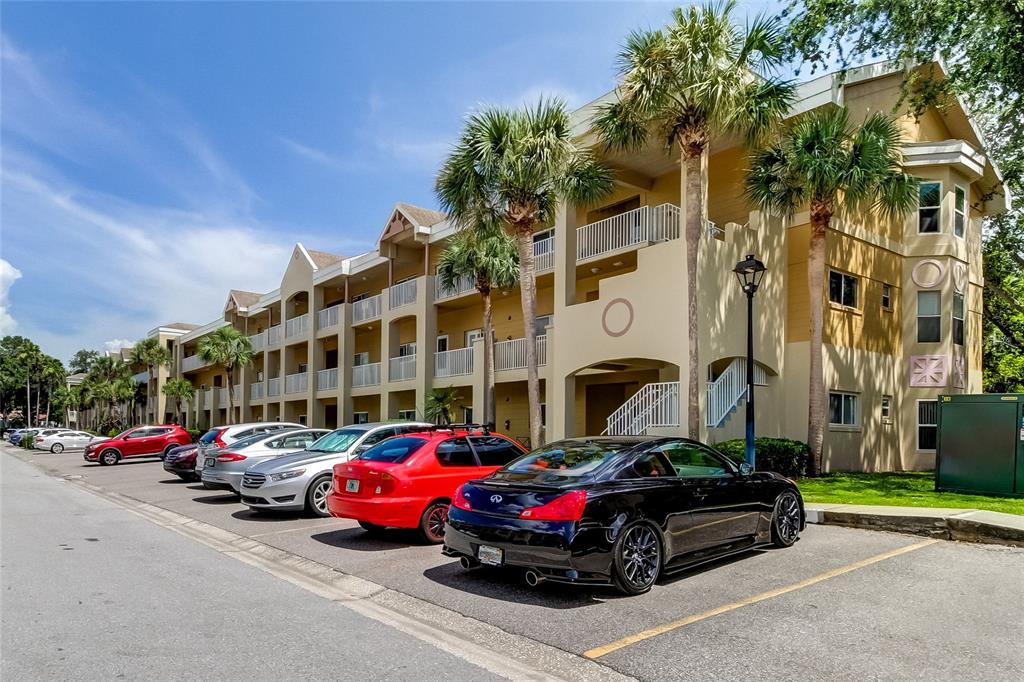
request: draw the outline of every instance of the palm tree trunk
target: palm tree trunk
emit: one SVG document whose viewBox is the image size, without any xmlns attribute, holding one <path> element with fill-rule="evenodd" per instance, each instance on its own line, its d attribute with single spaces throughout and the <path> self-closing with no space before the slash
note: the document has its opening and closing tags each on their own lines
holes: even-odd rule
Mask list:
<svg viewBox="0 0 1024 682">
<path fill-rule="evenodd" d="M 538 365 L 535 324 L 536 314 L 536 287 L 532 224 L 516 225 L 516 236 L 519 255 L 521 303 L 524 320 L 528 389 L 530 440 L 530 448 L 542 446 L 542 435 Z"/>
<path fill-rule="evenodd" d="M 687 287 L 688 373 L 687 393 L 689 398 L 687 412 L 687 430 L 689 438 L 698 439 L 700 435 L 700 406 L 702 390 L 699 352 L 698 283 L 698 257 L 701 237 L 705 224 L 705 186 L 703 180 L 705 149 L 690 147 L 682 152 L 682 190 L 686 206 L 684 232 L 686 252 Z"/>
<path fill-rule="evenodd" d="M 484 364 L 483 371 L 484 375 L 483 422 L 492 428 L 496 427 L 495 381 L 493 320 L 492 301 L 490 288 L 480 290 L 483 301 Z"/>
<path fill-rule="evenodd" d="M 808 475 L 814 476 L 821 472 L 824 429 L 825 425 L 826 400 L 823 373 L 823 320 L 826 232 L 830 217 L 827 213 L 816 211 L 811 206 L 811 231 L 808 262 L 808 279 L 810 307 L 808 444 L 811 452 Z"/>
<path fill-rule="evenodd" d="M 29 376 L 26 381 L 26 419 L 29 429 L 33 426 L 32 422 L 31 383 L 31 377 Z"/>
<path fill-rule="evenodd" d="M 227 384 L 228 384 L 227 388 L 229 395 L 229 408 L 227 418 L 227 424 L 231 425 L 235 422 L 233 421 L 234 413 L 233 386 L 233 370 L 226 370 Z"/>
</svg>

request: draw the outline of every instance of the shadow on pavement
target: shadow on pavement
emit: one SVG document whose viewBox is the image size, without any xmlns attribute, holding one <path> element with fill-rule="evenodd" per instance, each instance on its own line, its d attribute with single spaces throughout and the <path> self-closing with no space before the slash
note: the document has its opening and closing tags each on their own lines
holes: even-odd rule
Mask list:
<svg viewBox="0 0 1024 682">
<path fill-rule="evenodd" d="M 305 518 L 315 518 L 302 512 L 276 511 L 271 510 L 263 511 L 257 511 L 247 508 L 232 513 L 231 516 L 236 519 L 248 521 L 261 522 L 281 522 L 295 520 Z"/>
<path fill-rule="evenodd" d="M 199 497 L 193 498 L 193 501 L 203 504 L 212 505 L 221 505 L 234 503 L 236 504 L 240 503 L 240 498 L 236 494 L 219 491 L 207 491 L 210 492 L 215 492 L 216 494 L 204 497 Z"/>
<path fill-rule="evenodd" d="M 356 527 L 315 534 L 310 537 L 316 541 L 326 545 L 343 549 L 368 552 L 382 551 L 424 544 L 418 540 L 416 531 L 405 529 L 387 529 L 371 533 L 361 528 Z"/>
<path fill-rule="evenodd" d="M 621 597 L 611 587 L 579 586 L 545 582 L 533 588 L 526 585 L 523 578 L 523 571 L 513 568 L 499 568 L 483 567 L 467 571 L 461 567 L 457 561 L 452 561 L 423 571 L 423 576 L 438 584 L 460 591 L 491 599 L 555 609 L 574 609 L 594 605 Z"/>
</svg>

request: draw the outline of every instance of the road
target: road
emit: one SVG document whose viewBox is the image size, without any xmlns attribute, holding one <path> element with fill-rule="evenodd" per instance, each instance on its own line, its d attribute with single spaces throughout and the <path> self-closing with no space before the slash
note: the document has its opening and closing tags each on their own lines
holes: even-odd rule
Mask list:
<svg viewBox="0 0 1024 682">
<path fill-rule="evenodd" d="M 663 580 L 649 594 L 625 599 L 606 589 L 565 587 L 548 583 L 531 590 L 515 572 L 465 572 L 433 547 L 418 545 L 408 533 L 395 532 L 373 539 L 350 521 L 252 514 L 232 497 L 168 477 L 157 462 L 138 462 L 109 467 L 84 464 L 80 454 L 49 455 L 7 452 L 4 465 L 13 455 L 30 461 L 49 475 L 89 486 L 128 505 L 149 505 L 176 520 L 287 562 L 304 561 L 370 587 L 368 602 L 429 624 L 445 637 L 460 637 L 533 670 L 544 670 L 563 679 L 613 679 L 618 675 L 651 680 L 732 679 L 844 679 L 1018 680 L 1021 667 L 1020 641 L 1024 641 L 1024 550 L 929 540 L 896 534 L 820 526 L 809 527 L 794 548 L 756 552 Z M 191 599 L 182 600 L 181 618 L 219 617 L 217 610 L 196 602 L 197 595 L 221 592 L 225 578 L 175 558 L 167 566 L 191 586 Z M 279 602 L 272 606 L 259 595 L 260 612 L 293 626 L 294 606 Z M 487 670 L 517 678 L 499 663 Z M 360 650 L 363 654 L 379 651 L 378 644 Z M 4 499 L 5 543 L 8 505 Z"/>
</svg>

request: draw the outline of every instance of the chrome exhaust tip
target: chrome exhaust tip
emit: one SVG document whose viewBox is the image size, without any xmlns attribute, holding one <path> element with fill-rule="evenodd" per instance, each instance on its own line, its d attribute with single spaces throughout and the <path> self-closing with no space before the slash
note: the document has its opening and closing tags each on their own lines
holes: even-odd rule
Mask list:
<svg viewBox="0 0 1024 682">
<path fill-rule="evenodd" d="M 524 578 L 527 585 L 531 587 L 535 587 L 545 580 L 543 576 L 531 569 L 526 571 Z"/>
<path fill-rule="evenodd" d="M 466 556 L 462 556 L 459 560 L 460 565 L 463 569 L 468 570 L 474 569 L 480 565 L 478 561 L 472 559 Z"/>
</svg>

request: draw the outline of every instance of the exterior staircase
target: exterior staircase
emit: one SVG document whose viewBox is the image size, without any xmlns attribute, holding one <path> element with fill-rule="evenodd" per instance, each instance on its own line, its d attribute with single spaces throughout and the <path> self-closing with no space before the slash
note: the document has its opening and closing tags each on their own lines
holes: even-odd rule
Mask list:
<svg viewBox="0 0 1024 682">
<path fill-rule="evenodd" d="M 607 427 L 601 435 L 644 435 L 649 428 L 676 427 L 680 426 L 680 382 L 661 382 L 646 384 L 608 417 Z"/>
<path fill-rule="evenodd" d="M 706 426 L 716 428 L 722 425 L 745 398 L 747 390 L 746 381 L 747 362 L 745 358 L 735 358 L 721 374 L 713 381 L 708 381 L 705 408 Z M 754 370 L 754 385 L 764 387 L 767 383 L 767 376 L 764 368 L 755 363 Z"/>
</svg>

